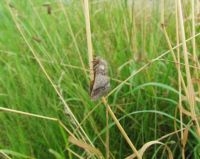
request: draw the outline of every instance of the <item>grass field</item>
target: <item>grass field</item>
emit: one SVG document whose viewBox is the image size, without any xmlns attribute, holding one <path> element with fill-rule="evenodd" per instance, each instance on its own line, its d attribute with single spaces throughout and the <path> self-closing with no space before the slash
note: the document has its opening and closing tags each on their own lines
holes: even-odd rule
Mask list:
<svg viewBox="0 0 200 159">
<path fill-rule="evenodd" d="M 114 158 L 119 159 L 123 158 L 166 159 L 200 159 L 200 153 L 200 65 L 199 61 L 200 53 L 200 2 L 196 0 L 172 1 L 145 0 L 136 2 L 119 0 L 90 0 L 88 10 L 87 1 L 65 0 L 21 0 L 15 1 L 1 0 L 0 5 L 0 158 L 5 159 L 54 159 L 95 158 Z M 96 101 L 91 100 L 89 93 L 92 56 L 100 56 L 108 62 L 111 87 L 108 95 Z M 92 46 L 87 42 L 92 41 Z M 85 16 L 89 13 L 89 17 Z"/>
</svg>

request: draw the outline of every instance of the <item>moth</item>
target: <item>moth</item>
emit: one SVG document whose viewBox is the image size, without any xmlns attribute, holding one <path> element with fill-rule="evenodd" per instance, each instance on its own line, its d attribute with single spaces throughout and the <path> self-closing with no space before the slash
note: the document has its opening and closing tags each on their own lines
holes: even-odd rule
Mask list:
<svg viewBox="0 0 200 159">
<path fill-rule="evenodd" d="M 103 96 L 107 94 L 110 88 L 110 79 L 108 75 L 108 66 L 107 62 L 103 59 L 99 57 L 95 57 L 93 63 L 94 80 L 91 82 L 90 89 L 90 96 L 92 100 L 96 100 Z"/>
</svg>

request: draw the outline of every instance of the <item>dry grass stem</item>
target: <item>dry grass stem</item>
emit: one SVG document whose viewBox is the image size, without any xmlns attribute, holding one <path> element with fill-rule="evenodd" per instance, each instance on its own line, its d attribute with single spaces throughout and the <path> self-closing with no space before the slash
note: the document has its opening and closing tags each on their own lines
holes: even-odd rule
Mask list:
<svg viewBox="0 0 200 159">
<path fill-rule="evenodd" d="M 93 66 L 93 55 L 92 44 L 91 33 L 90 22 L 89 9 L 89 5 L 88 0 L 84 0 L 84 11 L 85 15 L 86 27 L 86 35 L 87 41 L 88 53 L 88 57 L 90 72 L 90 81 L 93 81 L 94 77 Z"/>
<path fill-rule="evenodd" d="M 182 94 L 181 96 L 182 84 L 181 86 L 182 80 L 181 68 L 180 64 L 177 65 L 178 73 L 178 83 L 179 89 L 178 87 L 179 93 L 179 103 L 178 105 L 180 117 L 180 126 L 182 131 L 181 132 L 181 141 L 183 138 L 183 132 L 184 134 L 183 127 L 183 112 L 182 110 L 184 109 L 182 103 Z M 180 41 L 179 38 L 179 24 L 178 19 L 179 21 L 178 14 L 178 10 L 177 1 L 175 0 L 176 20 L 176 41 L 177 45 L 178 45 Z M 180 48 L 177 48 L 177 55 L 178 63 L 180 63 Z M 185 159 L 185 150 L 183 146 L 181 149 L 181 154 L 183 159 Z M 185 88 L 185 92 L 187 92 L 186 90 Z"/>
<path fill-rule="evenodd" d="M 61 2 L 59 3 L 62 11 L 63 11 L 67 24 L 68 27 L 72 38 L 74 44 L 77 52 L 78 54 L 79 60 L 80 58 L 81 65 L 84 70 L 85 75 L 87 76 L 87 72 L 85 71 L 86 69 L 85 65 L 82 58 L 80 49 L 79 49 L 77 41 L 71 25 L 70 21 L 68 17 L 68 13 L 67 15 L 66 11 L 64 7 L 64 3 L 63 5 L 62 0 L 58 0 Z"/>
<path fill-rule="evenodd" d="M 107 102 L 105 98 L 106 97 L 102 97 L 102 101 L 104 105 L 105 105 L 108 110 L 109 113 L 111 117 L 114 121 L 121 133 L 122 134 L 129 145 L 130 147 L 133 151 L 137 157 L 138 159 L 142 159 L 139 153 L 128 136 L 125 131 L 121 125 L 113 112 Z"/>
<path fill-rule="evenodd" d="M 83 138 L 87 138 L 87 139 L 90 143 L 91 145 L 92 143 L 80 124 L 79 123 L 75 116 L 74 115 L 70 108 L 66 102 L 64 98 L 54 83 L 49 75 L 45 69 L 45 68 L 42 63 L 39 59 L 37 55 L 37 54 L 32 46 L 26 37 L 24 32 L 20 26 L 20 25 L 16 16 L 9 7 L 8 8 L 10 12 L 14 22 L 18 30 L 25 42 L 29 49 L 33 55 L 42 71 L 50 83 L 51 85 L 52 86 L 59 97 L 59 98 L 62 102 L 69 115 L 72 120 L 76 125 L 76 127 L 79 127 L 81 131 L 78 131 L 78 132 L 82 137 Z M 85 137 L 82 136 L 84 135 Z"/>
<path fill-rule="evenodd" d="M 90 72 L 90 81 L 93 81 L 94 79 L 93 62 L 93 53 L 92 44 L 91 33 L 90 22 L 89 9 L 89 5 L 88 0 L 84 0 L 84 9 L 86 25 L 86 35 L 87 41 L 88 53 L 88 57 Z M 106 159 L 109 159 L 109 128 L 108 124 L 109 120 L 108 111 L 106 107 L 106 146 L 105 144 L 106 150 Z"/>
<path fill-rule="evenodd" d="M 171 52 L 171 50 L 169 50 L 163 53 L 157 57 L 153 59 L 149 62 L 143 65 L 143 66 L 133 73 L 123 81 L 111 91 L 109 93 L 107 96 L 107 97 L 114 93 L 116 90 L 126 83 L 137 74 L 145 69 L 150 65 L 155 62 L 159 60 Z M 200 34 L 200 33 L 195 34 L 197 35 L 191 37 L 186 40 L 186 42 L 190 41 L 191 40 L 195 37 L 199 36 Z M 184 44 L 182 43 L 181 43 L 177 45 L 172 48 L 172 50 L 176 49 Z"/>
<path fill-rule="evenodd" d="M 61 127 L 65 129 L 63 130 L 67 130 L 66 131 L 69 135 L 74 136 L 72 132 L 70 132 L 70 130 L 65 127 L 65 126 L 59 119 L 45 116 L 40 115 L 26 112 L 17 110 L 15 110 L 3 107 L 0 107 L 0 111 L 8 112 L 22 115 L 27 116 L 34 117 L 42 119 L 44 119 L 52 121 L 58 122 Z"/>
<path fill-rule="evenodd" d="M 103 158 L 103 156 L 101 152 L 99 150 L 92 146 L 88 144 L 81 140 L 79 140 L 71 136 L 70 136 L 68 140 L 69 142 L 81 148 L 82 148 L 89 153 L 93 154 L 99 158 Z"/>
<path fill-rule="evenodd" d="M 178 5 L 177 3 L 178 8 L 178 12 L 179 18 L 181 39 L 183 44 L 183 50 L 185 66 L 186 76 L 187 81 L 188 97 L 188 101 L 190 108 L 191 114 L 192 112 L 192 117 L 195 122 L 197 130 L 198 135 L 200 136 L 200 128 L 199 123 L 197 119 L 197 116 L 195 110 L 195 104 L 196 106 L 195 98 L 195 94 L 192 82 L 192 80 L 189 65 L 188 53 L 186 44 L 185 31 L 183 18 L 182 7 L 181 0 L 178 0 Z"/>
<path fill-rule="evenodd" d="M 109 143 L 109 111 L 107 107 L 106 108 L 106 159 L 109 159 L 109 150 L 110 152 Z"/>
</svg>

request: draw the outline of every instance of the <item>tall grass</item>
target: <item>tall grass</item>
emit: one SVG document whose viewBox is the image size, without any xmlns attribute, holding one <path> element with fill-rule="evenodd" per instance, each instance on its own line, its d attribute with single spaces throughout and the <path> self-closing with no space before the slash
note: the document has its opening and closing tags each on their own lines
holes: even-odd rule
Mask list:
<svg viewBox="0 0 200 159">
<path fill-rule="evenodd" d="M 199 1 L 194 1 L 147 1 L 113 1 L 88 1 L 75 1 L 50 0 L 48 3 L 42 0 L 33 0 L 9 1 L 4 0 L 0 2 L 0 94 L 0 117 L 1 121 L 0 128 L 0 158 L 58 158 L 157 158 L 161 159 L 168 158 L 184 159 L 189 158 L 200 159 L 199 98 L 199 41 Z M 89 93 L 89 82 L 92 78 L 92 61 L 93 55 L 101 56 L 108 61 L 112 88 L 107 96 L 96 102 L 90 100 Z"/>
</svg>

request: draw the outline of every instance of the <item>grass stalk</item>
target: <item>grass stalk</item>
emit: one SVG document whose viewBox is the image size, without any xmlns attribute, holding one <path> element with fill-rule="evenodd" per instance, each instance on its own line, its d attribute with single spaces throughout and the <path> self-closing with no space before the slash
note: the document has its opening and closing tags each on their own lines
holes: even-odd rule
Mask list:
<svg viewBox="0 0 200 159">
<path fill-rule="evenodd" d="M 86 25 L 86 35 L 87 41 L 88 53 L 88 57 L 90 72 L 90 81 L 93 81 L 94 79 L 93 62 L 93 53 L 92 44 L 91 33 L 90 20 L 89 9 L 89 5 L 88 0 L 84 0 L 84 10 Z M 108 123 L 109 125 L 108 121 L 109 123 L 108 111 L 106 107 L 106 146 L 105 144 L 106 150 L 106 159 L 109 159 L 109 128 Z"/>
<path fill-rule="evenodd" d="M 88 56 L 90 72 L 90 81 L 93 81 L 94 79 L 93 62 L 93 53 L 92 44 L 91 33 L 90 22 L 89 9 L 89 5 L 88 0 L 84 0 L 84 9 L 86 25 L 86 34 L 87 42 L 88 52 Z M 109 119 L 108 110 L 106 106 L 106 140 L 105 144 L 106 142 L 105 148 L 106 146 L 106 159 L 109 159 Z"/>
<path fill-rule="evenodd" d="M 109 159 L 109 111 L 107 107 L 106 108 L 106 159 Z"/>
<path fill-rule="evenodd" d="M 0 150 L 0 157 L 2 157 L 4 159 L 12 159 L 8 156 L 10 155 L 8 155 L 4 152 L 1 152 Z"/>
<path fill-rule="evenodd" d="M 106 107 L 107 108 L 110 115 L 114 121 L 121 133 L 127 142 L 130 147 L 137 157 L 138 159 L 142 159 L 138 151 L 135 147 L 125 131 L 118 120 L 113 112 L 110 107 L 105 98 L 106 97 L 102 97 L 102 101 L 103 103 Z"/>
<path fill-rule="evenodd" d="M 195 15 L 196 11 L 195 13 L 195 0 L 192 0 L 191 3 L 192 20 L 192 36 L 196 34 L 195 25 L 196 27 Z M 195 66 L 199 68 L 200 68 L 200 65 L 199 61 L 197 57 L 198 57 L 196 51 L 196 38 L 193 38 L 192 42 L 193 54 L 193 61 L 195 62 Z M 198 68 L 194 69 L 195 74 L 195 78 L 198 79 L 198 69 L 196 69 Z M 197 87 L 198 85 L 198 92 L 200 96 L 200 86 L 198 83 Z M 198 6 L 199 1 L 198 3 L 196 0 L 197 6 Z"/>
<path fill-rule="evenodd" d="M 178 62 L 178 58 L 176 58 L 176 56 L 171 44 L 169 37 L 167 33 L 165 25 L 161 25 L 164 26 L 162 28 L 167 42 L 172 55 L 174 61 L 176 65 L 175 64 L 176 68 L 180 74 L 180 79 L 183 86 L 183 88 L 187 96 L 188 91 L 187 93 L 187 88 L 184 80 L 180 70 L 179 71 L 180 63 L 180 58 Z"/>
<path fill-rule="evenodd" d="M 161 25 L 165 25 L 165 17 L 164 19 L 165 15 L 165 11 L 164 4 L 164 0 L 161 0 L 161 4 L 160 11 L 161 15 L 160 20 Z"/>
<path fill-rule="evenodd" d="M 136 71 L 133 73 L 131 75 L 121 82 L 121 83 L 111 90 L 107 96 L 107 97 L 111 95 L 112 94 L 121 87 L 125 84 L 132 78 L 137 74 L 145 69 L 150 65 L 155 62 L 159 60 L 170 53 L 172 51 L 170 50 L 167 51 L 163 53 L 157 57 L 153 59 L 149 62 L 145 64 Z M 190 41 L 195 37 L 196 37 L 200 36 L 200 33 L 198 33 L 194 36 L 192 36 L 185 41 L 186 42 Z M 172 48 L 172 50 L 176 49 L 184 44 L 182 43 L 181 43 L 177 45 Z"/>
<path fill-rule="evenodd" d="M 93 66 L 93 51 L 92 46 L 91 31 L 90 22 L 89 9 L 89 5 L 88 0 L 84 0 L 84 11 L 85 15 L 86 27 L 86 35 L 87 43 L 88 53 L 88 57 L 90 72 L 90 81 L 93 81 L 94 77 Z"/>
<path fill-rule="evenodd" d="M 11 113 L 18 114 L 25 116 L 34 117 L 41 119 L 43 119 L 51 121 L 57 122 L 59 126 L 60 125 L 73 139 L 78 141 L 78 140 L 74 135 L 60 120 L 56 118 L 50 117 L 45 116 L 31 113 L 17 110 L 15 110 L 3 107 L 0 107 L 0 111 L 7 112 Z M 89 149 L 89 148 L 93 150 L 97 150 L 98 149 L 92 148 L 93 147 L 87 144 L 87 148 Z M 84 143 L 83 141 L 82 143 Z"/>
<path fill-rule="evenodd" d="M 199 121 L 200 83 L 199 77 L 200 65 L 198 59 L 199 32 L 197 32 L 199 25 L 198 11 L 199 0 L 187 1 L 175 0 L 170 2 L 162 0 L 158 2 L 148 0 L 144 2 L 134 1 L 123 1 L 117 0 L 115 4 L 111 1 L 98 1 L 84 0 L 80 2 L 76 1 L 63 1 L 42 3 L 41 0 L 34 0 L 10 1 L 3 0 L 0 10 L 2 36 L 0 36 L 0 54 L 4 53 L 0 61 L 1 70 L 0 85 L 2 85 L 0 96 L 0 108 L 2 123 L 0 146 L 4 149 L 0 153 L 3 158 L 17 157 L 32 158 L 37 157 L 47 159 L 50 155 L 59 158 L 103 158 L 107 159 L 127 157 L 136 158 L 166 158 L 168 153 L 168 158 L 180 158 L 185 159 L 191 156 L 198 158 Z M 107 96 L 96 102 L 92 102 L 87 92 L 88 84 L 96 80 L 93 68 L 96 51 L 100 52 L 110 63 L 109 73 L 116 78 L 110 78 L 112 85 L 112 89 Z M 113 111 L 111 104 L 117 107 L 117 112 Z M 158 28 L 158 19 L 162 27 L 160 31 Z M 52 14 L 48 13 L 47 4 L 50 8 Z M 41 151 L 41 143 L 43 148 L 48 151 Z M 123 113 L 119 119 L 117 113 Z M 134 131 L 134 140 L 130 135 Z M 120 130 L 111 131 L 113 127 Z M 117 136 L 122 136 L 122 138 L 113 138 Z M 16 124 L 19 126 L 13 131 Z M 126 121 L 124 126 L 121 121 Z M 26 143 L 20 145 L 16 143 Z M 185 40 L 187 35 L 189 39 Z"/>
<path fill-rule="evenodd" d="M 60 1 L 60 6 L 64 14 L 68 27 L 73 41 L 75 47 L 79 56 L 80 61 L 83 68 L 84 68 L 84 72 L 87 77 L 87 72 L 85 71 L 86 69 L 85 65 L 82 58 L 80 49 L 79 49 L 77 41 L 71 25 L 70 22 L 69 18 L 68 17 L 68 13 L 67 15 L 66 11 L 64 7 L 64 3 L 63 5 L 62 0 L 58 0 Z"/>
<path fill-rule="evenodd" d="M 189 65 L 188 53 L 187 48 L 185 35 L 185 31 L 183 18 L 182 7 L 181 0 L 178 0 L 178 13 L 179 17 L 180 29 L 181 38 L 183 45 L 183 52 L 185 65 L 186 77 L 187 81 L 188 97 L 188 101 L 190 108 L 190 110 L 192 114 L 193 121 L 195 122 L 197 130 L 198 135 L 200 136 L 200 128 L 198 120 L 196 115 L 195 108 L 195 94 L 192 82 L 192 80 Z"/>
<path fill-rule="evenodd" d="M 24 40 L 30 51 L 33 55 L 42 71 L 50 83 L 51 85 L 52 86 L 59 97 L 68 113 L 69 113 L 70 117 L 74 122 L 76 125 L 76 127 L 79 127 L 81 131 L 80 133 L 80 130 L 79 132 L 82 137 L 83 138 L 84 138 L 81 133 L 81 132 L 84 134 L 85 138 L 86 137 L 90 144 L 92 144 L 92 143 L 87 135 L 83 129 L 80 125 L 78 121 L 75 116 L 66 102 L 64 98 L 54 83 L 49 75 L 45 69 L 45 68 L 42 63 L 37 56 L 36 52 L 35 51 L 31 45 L 31 44 L 26 37 L 23 31 L 22 30 L 22 29 L 17 21 L 17 18 L 16 17 L 10 8 L 8 7 L 9 10 L 15 24 L 19 32 Z"/>
<path fill-rule="evenodd" d="M 180 119 L 181 123 L 180 121 L 181 133 L 181 141 L 183 141 L 184 134 L 183 125 L 183 113 L 182 108 L 183 110 L 182 101 L 182 97 L 181 92 L 182 88 L 181 81 L 182 73 L 181 75 L 180 59 L 180 50 L 181 49 L 177 48 L 177 56 L 178 62 L 177 66 L 178 72 L 178 84 L 179 88 L 178 86 L 179 94 L 179 99 L 178 103 L 180 104 L 178 104 L 179 112 Z M 178 45 L 180 41 L 179 38 L 179 29 L 178 14 L 178 10 L 177 1 L 175 0 L 176 20 L 176 44 Z M 183 159 L 185 159 L 185 147 L 182 146 L 181 149 L 181 154 Z M 187 92 L 186 90 L 185 92 Z"/>
<path fill-rule="evenodd" d="M 191 5 L 192 9 L 191 7 L 192 17 L 192 36 L 196 34 L 195 27 L 195 3 L 194 5 L 195 0 L 193 0 L 191 1 Z M 193 58 L 196 62 L 196 60 L 195 60 L 197 56 L 196 53 L 196 38 L 193 38 L 192 41 L 193 54 Z M 197 62 L 198 64 L 198 59 Z"/>
<path fill-rule="evenodd" d="M 66 127 L 60 120 L 56 118 L 50 117 L 45 116 L 31 113 L 17 110 L 15 110 L 3 107 L 0 107 L 0 111 L 7 112 L 11 113 L 18 114 L 26 116 L 34 117 L 47 120 L 58 122 L 58 123 L 68 134 L 73 136 L 74 137 L 73 133 L 68 129 Z"/>
</svg>

